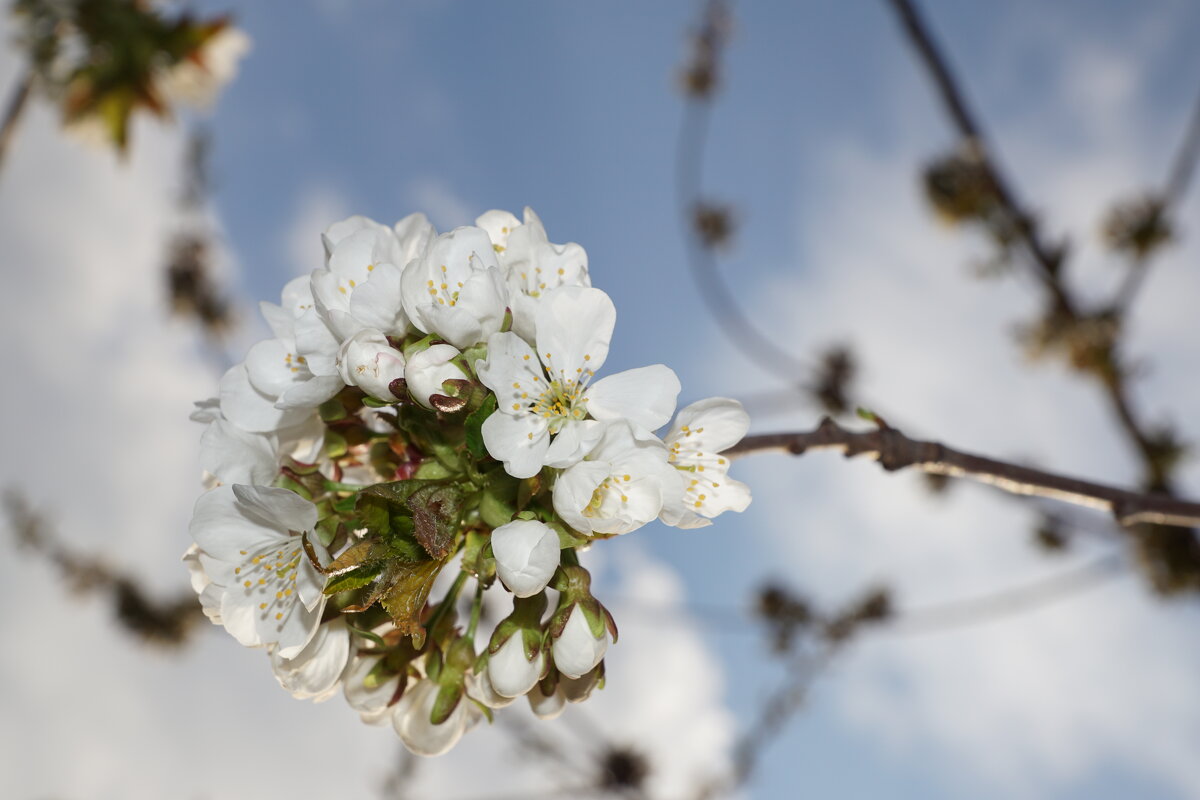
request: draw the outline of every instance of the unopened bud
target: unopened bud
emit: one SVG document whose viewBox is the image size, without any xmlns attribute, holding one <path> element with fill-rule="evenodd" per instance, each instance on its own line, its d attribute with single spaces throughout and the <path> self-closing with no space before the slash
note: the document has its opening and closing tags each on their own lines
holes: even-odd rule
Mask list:
<svg viewBox="0 0 1200 800">
<path fill-rule="evenodd" d="M 358 386 L 374 398 L 387 402 L 394 402 L 400 399 L 390 391 L 391 382 L 404 377 L 405 362 L 403 355 L 391 345 L 381 332 L 373 330 L 363 330 L 342 345 L 337 358 L 337 366 L 341 377 L 349 385 Z"/>
</svg>

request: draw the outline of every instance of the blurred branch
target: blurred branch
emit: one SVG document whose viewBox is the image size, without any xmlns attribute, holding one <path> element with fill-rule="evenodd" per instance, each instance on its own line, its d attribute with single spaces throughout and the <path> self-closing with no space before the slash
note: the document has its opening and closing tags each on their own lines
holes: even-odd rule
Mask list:
<svg viewBox="0 0 1200 800">
<path fill-rule="evenodd" d="M 1144 284 L 1151 256 L 1161 244 L 1169 240 L 1172 234 L 1170 218 L 1172 209 L 1185 195 L 1200 155 L 1200 94 L 1198 94 L 1193 107 L 1187 129 L 1171 164 L 1163 189 L 1158 193 L 1143 199 L 1140 204 L 1141 218 L 1135 216 L 1130 238 L 1134 255 L 1111 304 L 1118 316 L 1127 313 Z M 1127 212 L 1127 208 L 1118 207 L 1114 216 L 1119 220 L 1121 212 Z"/>
<path fill-rule="evenodd" d="M 1198 94 L 1193 107 L 1188 129 L 1172 163 L 1163 194 L 1165 201 L 1168 205 L 1180 201 L 1185 194 L 1195 171 L 1197 161 L 1200 157 L 1200 94 Z"/>
<path fill-rule="evenodd" d="M 810 372 L 812 366 L 783 348 L 760 330 L 743 311 L 721 275 L 714 250 L 729 241 L 733 226 L 731 213 L 728 209 L 703 198 L 701 186 L 713 97 L 720 81 L 721 59 L 729 35 L 731 3 L 727 0 L 706 0 L 700 27 L 693 35 L 691 59 L 683 71 L 682 84 L 688 99 L 680 128 L 676 167 L 676 192 L 684 227 L 684 235 L 692 273 L 703 301 L 726 337 L 747 359 L 773 375 L 798 375 Z"/>
<path fill-rule="evenodd" d="M 1074 314 L 1074 302 L 1066 293 L 1058 277 L 1065 250 L 1065 246 L 1051 247 L 1042 240 L 1037 230 L 1034 216 L 1024 210 L 1009 182 L 991 156 L 982 128 L 968 108 L 964 93 L 949 67 L 947 59 L 935 43 L 924 21 L 911 0 L 887 0 L 897 15 L 911 44 L 929 73 L 947 113 L 966 142 L 975 160 L 984 173 L 996 198 L 1005 209 L 1037 268 L 1037 274 L 1059 308 L 1069 314 Z"/>
<path fill-rule="evenodd" d="M 938 633 L 975 626 L 1040 610 L 1106 584 L 1113 579 L 1128 574 L 1124 556 L 1111 553 L 1099 557 L 1080 566 L 1064 570 L 1021 586 L 1007 589 L 972 598 L 947 602 L 899 611 L 890 620 L 886 631 L 902 635 Z"/>
<path fill-rule="evenodd" d="M 135 579 L 113 570 L 96 558 L 78 554 L 59 541 L 43 517 L 36 512 L 18 491 L 9 488 L 3 495 L 4 512 L 18 545 L 40 555 L 56 567 L 70 587 L 80 593 L 107 595 L 112 603 L 119 624 L 148 643 L 175 648 L 185 643 L 196 622 L 204 618 L 194 592 L 185 590 L 172 600 L 156 600 L 146 595 Z"/>
<path fill-rule="evenodd" d="M 14 136 L 20 119 L 26 107 L 32 91 L 35 75 L 32 69 L 26 68 L 20 76 L 11 93 L 0 127 L 0 167 L 2 167 L 8 149 Z"/>
<path fill-rule="evenodd" d="M 882 423 L 872 430 L 858 432 L 847 430 L 826 416 L 814 431 L 751 435 L 724 453 L 731 458 L 762 452 L 781 452 L 798 455 L 817 450 L 841 450 L 848 457 L 863 455 L 876 459 L 888 472 L 913 467 L 929 473 L 968 478 L 997 487 L 1009 493 L 1047 498 L 1110 512 L 1119 524 L 1125 526 L 1142 523 L 1191 527 L 1200 524 L 1200 503 L 1188 502 L 1163 494 L 1141 493 L 1068 477 L 952 449 L 938 442 L 915 440 Z"/>
</svg>

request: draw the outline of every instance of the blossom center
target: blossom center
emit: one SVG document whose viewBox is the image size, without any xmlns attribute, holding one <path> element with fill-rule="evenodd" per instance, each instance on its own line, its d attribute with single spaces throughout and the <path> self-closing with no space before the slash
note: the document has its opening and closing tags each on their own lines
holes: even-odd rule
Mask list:
<svg viewBox="0 0 1200 800">
<path fill-rule="evenodd" d="M 446 265 L 440 265 L 441 275 L 439 282 L 432 279 L 427 279 L 427 290 L 433 300 L 442 305 L 455 306 L 464 285 L 462 281 L 457 281 L 454 288 L 450 288 L 448 272 Z"/>
</svg>

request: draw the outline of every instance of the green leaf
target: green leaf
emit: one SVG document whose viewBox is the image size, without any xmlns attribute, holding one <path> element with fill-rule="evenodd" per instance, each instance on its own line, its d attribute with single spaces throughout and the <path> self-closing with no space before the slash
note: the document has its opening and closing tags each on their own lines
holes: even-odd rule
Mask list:
<svg viewBox="0 0 1200 800">
<path fill-rule="evenodd" d="M 357 567 L 339 575 L 331 576 L 324 589 L 324 594 L 331 595 L 364 587 L 371 584 L 385 568 L 385 562 L 377 562 Z"/>
<path fill-rule="evenodd" d="M 380 580 L 380 586 L 384 588 L 379 597 L 382 605 L 391 617 L 393 623 L 402 634 L 408 635 L 425 633 L 419 619 L 435 580 L 443 565 L 441 561 L 425 561 L 416 563 L 393 562 L 388 566 Z"/>
<path fill-rule="evenodd" d="M 430 557 L 440 560 L 449 555 L 458 532 L 462 508 L 462 493 L 456 486 L 438 485 L 427 485 L 419 488 L 408 497 L 407 506 L 412 512 L 415 527 L 413 535 Z"/>
<path fill-rule="evenodd" d="M 486 449 L 483 440 L 481 429 L 484 422 L 497 408 L 497 400 L 495 395 L 489 393 L 482 405 L 468 416 L 465 422 L 465 430 L 466 444 L 469 451 L 476 459 L 483 458 L 486 454 Z"/>
</svg>

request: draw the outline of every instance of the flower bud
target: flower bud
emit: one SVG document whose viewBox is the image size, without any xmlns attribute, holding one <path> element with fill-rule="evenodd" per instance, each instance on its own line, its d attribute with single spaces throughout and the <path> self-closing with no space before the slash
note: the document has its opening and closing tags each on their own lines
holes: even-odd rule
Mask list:
<svg viewBox="0 0 1200 800">
<path fill-rule="evenodd" d="M 532 659 L 527 658 L 525 643 L 525 631 L 522 630 L 511 636 L 496 652 L 491 654 L 488 661 L 487 676 L 496 693 L 508 697 L 516 697 L 526 694 L 540 680 L 545 664 L 545 652 L 539 648 Z"/>
<path fill-rule="evenodd" d="M 356 655 L 352 659 L 344 679 L 344 695 L 347 702 L 351 707 L 359 712 L 363 722 L 374 725 L 381 724 L 386 720 L 392 709 L 388 705 L 399 689 L 401 679 L 407 680 L 407 676 L 402 673 L 393 673 L 386 670 L 382 658 Z"/>
<path fill-rule="evenodd" d="M 512 703 L 516 697 L 505 696 L 496 692 L 485 668 L 480 674 L 472 674 L 467 677 L 466 686 L 468 695 L 489 708 L 494 709 L 502 708 Z"/>
<path fill-rule="evenodd" d="M 605 655 L 608 645 L 608 631 L 602 623 L 599 637 L 594 634 L 581 604 L 577 603 L 571 609 L 565 624 L 553 643 L 552 650 L 555 665 L 561 673 L 569 678 L 579 678 L 592 670 Z"/>
<path fill-rule="evenodd" d="M 562 713 L 566 704 L 565 698 L 562 691 L 556 687 L 547 694 L 545 682 L 538 682 L 529 692 L 527 696 L 532 712 L 541 719 L 546 720 L 554 719 Z"/>
<path fill-rule="evenodd" d="M 340 376 L 348 385 L 357 386 L 376 399 L 391 402 L 400 399 L 390 391 L 389 386 L 394 380 L 404 378 L 405 361 L 402 353 L 391 346 L 385 336 L 377 330 L 368 329 L 359 332 L 342 344 L 337 359 L 337 365 Z"/>
<path fill-rule="evenodd" d="M 496 563 L 497 573 L 507 588 L 517 597 L 522 598 L 534 595 L 542 591 L 553 576 L 560 562 L 560 548 L 558 536 L 553 529 L 541 522 L 530 520 L 517 520 L 501 526 L 493 531 L 491 538 L 492 548 Z"/>
<path fill-rule="evenodd" d="M 404 369 L 404 376 L 413 399 L 426 408 L 434 409 L 430 399 L 431 395 L 445 395 L 444 382 L 448 380 L 466 380 L 468 376 L 453 360 L 462 355 L 458 349 L 448 344 L 435 344 L 412 355 Z"/>
<path fill-rule="evenodd" d="M 559 681 L 559 689 L 568 703 L 579 703 L 587 699 L 595 688 L 602 684 L 604 677 L 604 664 L 602 660 L 594 669 L 579 678 L 572 678 L 562 677 Z"/>
<path fill-rule="evenodd" d="M 481 713 L 469 698 L 462 697 L 447 718 L 439 724 L 433 724 L 432 718 L 441 687 L 434 680 L 424 679 L 408 690 L 396 706 L 392 716 L 393 726 L 407 748 L 415 754 L 430 756 L 440 755 L 453 747 L 469 727 L 479 720 Z"/>
</svg>

